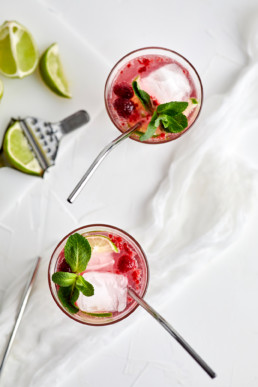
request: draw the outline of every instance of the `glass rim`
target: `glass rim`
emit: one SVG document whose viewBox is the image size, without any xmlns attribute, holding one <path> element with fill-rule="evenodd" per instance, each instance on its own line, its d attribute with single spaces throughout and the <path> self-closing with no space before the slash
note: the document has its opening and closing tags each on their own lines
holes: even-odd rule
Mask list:
<svg viewBox="0 0 258 387">
<path fill-rule="evenodd" d="M 125 59 L 131 55 L 140 51 L 149 50 L 153 49 L 154 50 L 163 50 L 169 52 L 178 56 L 186 62 L 193 70 L 196 75 L 199 82 L 200 87 L 201 101 L 199 110 L 194 120 L 189 127 L 180 134 L 180 132 L 176 139 L 164 140 L 157 142 L 140 141 L 139 139 L 128 137 L 132 140 L 143 144 L 154 145 L 158 145 L 164 143 L 168 143 L 177 139 L 187 132 L 191 128 L 198 118 L 202 109 L 203 99 L 203 87 L 201 79 L 196 69 L 189 60 L 182 55 L 175 51 L 164 47 L 154 46 L 149 46 L 147 47 L 139 48 L 131 51 L 118 60 L 115 64 L 111 69 L 107 77 L 105 84 L 104 91 L 104 95 L 105 107 L 109 117 L 112 122 L 118 130 L 122 133 L 124 133 L 118 126 L 110 113 L 106 97 L 106 92 L 108 83 L 113 72 L 117 66 Z"/>
<path fill-rule="evenodd" d="M 49 287 L 52 297 L 57 305 L 61 311 L 67 315 L 67 316 L 75 321 L 84 325 L 92 326 L 96 327 L 101 326 L 111 325 L 123 320 L 133 313 L 140 305 L 135 301 L 136 305 L 124 316 L 114 321 L 99 323 L 101 324 L 95 324 L 78 320 L 73 315 L 68 313 L 63 306 L 58 303 L 57 298 L 52 289 L 53 282 L 50 275 L 50 267 L 53 260 L 55 254 L 60 245 L 71 235 L 80 230 L 91 227 L 104 227 L 116 230 L 126 235 L 139 249 L 143 257 L 146 268 L 146 282 L 145 287 L 143 293 L 141 297 L 145 296 L 149 283 L 149 266 L 147 258 L 145 253 L 140 244 L 128 233 L 122 229 L 118 228 L 118 227 L 106 224 L 97 223 L 95 224 L 91 224 L 79 227 L 75 229 L 62 238 L 62 240 L 58 243 L 53 252 L 50 259 L 48 267 L 48 283 Z"/>
</svg>

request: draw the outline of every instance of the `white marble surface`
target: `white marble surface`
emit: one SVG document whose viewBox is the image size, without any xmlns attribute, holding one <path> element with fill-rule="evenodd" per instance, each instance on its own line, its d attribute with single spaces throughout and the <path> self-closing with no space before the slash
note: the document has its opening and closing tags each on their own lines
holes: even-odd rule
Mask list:
<svg viewBox="0 0 258 387">
<path fill-rule="evenodd" d="M 61 45 L 68 72 L 73 77 L 74 99 L 65 104 L 37 85 L 38 79 L 33 78 L 23 81 L 24 89 L 19 88 L 21 96 L 15 100 L 17 81 L 7 81 L 6 88 L 9 92 L 1 105 L 2 111 L 1 125 L 5 125 L 8 116 L 15 114 L 34 114 L 51 119 L 85 106 L 93 113 L 93 122 L 72 141 L 64 140 L 57 164 L 43 182 L 30 177 L 20 178 L 17 171 L 1 170 L 1 189 L 0 248 L 2 268 L 9 276 L 15 271 L 23 270 L 25 263 L 35 255 L 51 249 L 63 235 L 82 223 L 105 222 L 133 231 L 144 214 L 142 204 L 150 198 L 163 180 L 176 144 L 166 144 L 163 148 L 167 153 L 151 147 L 144 148 L 145 156 L 149 161 L 137 174 L 131 173 L 132 167 L 137 168 L 137 157 L 141 157 L 139 145 L 133 142 L 124 143 L 105 163 L 92 179 L 87 188 L 73 205 L 72 209 L 64 200 L 98 150 L 116 133 L 105 113 L 102 95 L 104 81 L 109 69 L 122 55 L 138 47 L 149 45 L 169 47 L 185 55 L 197 68 L 203 81 L 206 98 L 225 92 L 235 83 L 248 62 L 246 39 L 249 24 L 253 16 L 258 15 L 258 6 L 254 0 L 202 1 L 143 1 L 110 0 L 93 2 L 60 0 L 42 0 L 34 3 L 26 1 L 28 7 L 22 7 L 18 1 L 11 1 L 3 7 L 4 19 L 18 19 L 35 32 L 42 49 L 56 39 Z M 53 385 L 67 387 L 73 384 L 79 386 L 90 385 L 96 387 L 106 385 L 133 387 L 172 386 L 203 387 L 211 386 L 226 387 L 256 387 L 258 379 L 257 363 L 258 345 L 258 311 L 257 307 L 258 277 L 257 243 L 258 208 L 254 207 L 253 212 L 232 245 L 192 277 L 165 301 L 155 305 L 192 345 L 202 354 L 218 373 L 217 379 L 211 381 L 175 342 L 154 321 L 139 310 L 135 312 L 142 321 L 106 346 L 101 341 L 102 348 L 88 363 L 82 358 L 74 370 L 65 369 L 61 382 L 57 379 Z M 239 143 L 238 152 L 258 169 L 257 145 L 258 135 L 255 128 Z M 95 99 L 89 98 L 87 79 L 94 79 L 80 74 L 99 74 L 89 88 Z M 29 94 L 37 92 L 37 98 L 23 100 L 24 90 Z M 27 331 L 21 327 L 17 346 Z M 8 279 L 2 274 L 1 293 Z M 129 194 L 138 200 L 121 201 Z M 46 301 L 46 307 L 52 307 L 50 296 Z M 78 72 L 74 72 L 74 61 L 78 67 Z M 109 183 L 111 190 L 102 190 Z M 25 322 L 29 321 L 29 307 Z M 82 46 L 83 54 L 77 59 Z M 140 183 L 146 175 L 144 186 Z M 38 201 L 38 191 L 43 193 Z M 17 186 L 22 194 L 17 195 Z"/>
</svg>

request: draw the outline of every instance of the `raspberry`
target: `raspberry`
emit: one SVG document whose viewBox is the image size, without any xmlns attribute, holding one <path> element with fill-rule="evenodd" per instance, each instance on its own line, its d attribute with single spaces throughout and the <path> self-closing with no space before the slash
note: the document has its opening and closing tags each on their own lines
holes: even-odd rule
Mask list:
<svg viewBox="0 0 258 387">
<path fill-rule="evenodd" d="M 57 271 L 67 272 L 71 272 L 71 268 L 70 267 L 67 263 L 63 257 L 63 260 L 59 263 L 58 264 Z"/>
<path fill-rule="evenodd" d="M 123 255 L 119 258 L 118 265 L 118 269 L 123 273 L 127 272 L 133 269 L 135 269 L 136 265 L 136 263 L 134 259 L 128 255 Z"/>
<path fill-rule="evenodd" d="M 133 111 L 134 111 L 135 107 L 134 103 L 130 100 L 119 97 L 114 102 L 114 107 L 118 114 L 120 116 L 124 118 L 129 118 Z"/>
<path fill-rule="evenodd" d="M 138 73 L 141 73 L 146 71 L 146 66 L 143 66 L 138 69 Z"/>
<path fill-rule="evenodd" d="M 138 59 L 138 63 L 139 63 L 145 66 L 148 66 L 150 62 L 150 60 L 146 58 L 141 58 L 143 59 Z"/>
<path fill-rule="evenodd" d="M 118 96 L 127 99 L 129 99 L 133 97 L 134 93 L 132 88 L 131 85 L 130 85 L 125 82 L 121 82 L 121 83 L 116 84 L 113 89 L 114 93 Z"/>
</svg>

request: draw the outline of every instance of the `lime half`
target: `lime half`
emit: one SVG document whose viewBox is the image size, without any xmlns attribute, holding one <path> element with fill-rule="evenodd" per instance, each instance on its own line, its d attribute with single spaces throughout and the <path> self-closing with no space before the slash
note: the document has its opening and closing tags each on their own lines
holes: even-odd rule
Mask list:
<svg viewBox="0 0 258 387">
<path fill-rule="evenodd" d="M 36 44 L 31 34 L 26 28 L 16 21 L 5 21 L 0 27 L 0 72 L 8 77 L 18 78 L 22 78 L 32 73 L 36 69 L 38 62 L 38 52 Z"/>
<path fill-rule="evenodd" d="M 39 176 L 43 174 L 43 171 L 38 162 L 34 154 L 30 148 L 28 141 L 23 132 L 19 124 L 19 122 L 15 122 L 12 126 L 9 127 L 4 137 L 3 148 L 4 154 L 6 158 L 10 165 L 19 170 L 26 173 Z"/>
<path fill-rule="evenodd" d="M 49 88 L 57 94 L 62 97 L 71 98 L 71 94 L 69 90 L 68 83 L 64 74 L 63 67 L 60 59 L 59 52 L 58 44 L 54 43 L 44 52 L 40 60 L 39 66 L 41 75 L 44 81 Z"/>
<path fill-rule="evenodd" d="M 108 237 L 100 235 L 95 234 L 97 235 L 90 234 L 92 235 L 84 234 L 83 235 L 88 241 L 89 242 L 92 249 L 92 251 L 99 253 L 110 252 L 118 252 L 118 248 L 117 247 Z"/>
</svg>

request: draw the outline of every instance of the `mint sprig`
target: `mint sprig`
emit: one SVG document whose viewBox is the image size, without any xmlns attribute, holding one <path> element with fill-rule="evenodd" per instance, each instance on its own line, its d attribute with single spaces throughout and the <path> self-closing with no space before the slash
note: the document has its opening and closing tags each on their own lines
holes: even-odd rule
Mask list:
<svg viewBox="0 0 258 387">
<path fill-rule="evenodd" d="M 140 88 L 137 81 L 138 77 L 132 82 L 132 86 L 135 94 L 138 98 L 146 110 L 153 113 L 145 133 L 141 134 L 138 130 L 140 141 L 146 141 L 154 135 L 156 131 L 159 126 L 165 131 L 169 133 L 178 133 L 184 130 L 188 125 L 188 119 L 183 113 L 188 106 L 188 102 L 172 101 L 167 103 L 161 104 L 154 110 L 150 95 Z M 191 98 L 193 104 L 198 103 L 195 98 Z"/>
<path fill-rule="evenodd" d="M 153 108 L 150 95 L 139 87 L 139 85 L 137 81 L 138 77 L 132 82 L 132 87 L 136 96 L 137 96 L 144 108 L 148 111 L 152 113 L 153 112 Z"/>
<path fill-rule="evenodd" d="M 61 303 L 72 315 L 80 310 L 74 305 L 79 296 L 79 292 L 88 297 L 94 295 L 94 287 L 79 274 L 84 271 L 85 271 L 91 256 L 91 247 L 87 239 L 78 233 L 76 233 L 69 236 L 64 249 L 65 256 L 65 260 L 70 267 L 73 273 L 65 272 L 57 272 L 52 275 L 52 281 L 59 285 L 58 296 Z"/>
<path fill-rule="evenodd" d="M 152 137 L 159 126 L 161 126 L 164 131 L 171 133 L 178 133 L 184 130 L 188 125 L 188 121 L 187 117 L 182 112 L 188 107 L 188 102 L 183 102 L 173 101 L 168 103 L 158 105 L 157 109 L 154 112 L 147 128 L 146 132 L 140 136 L 140 141 L 145 141 Z"/>
<path fill-rule="evenodd" d="M 65 287 L 74 286 L 86 296 L 92 296 L 94 293 L 94 288 L 92 284 L 91 284 L 83 278 L 83 276 L 75 274 L 76 273 L 61 272 L 57 272 L 52 275 L 52 279 L 55 283 L 61 287 Z"/>
</svg>

